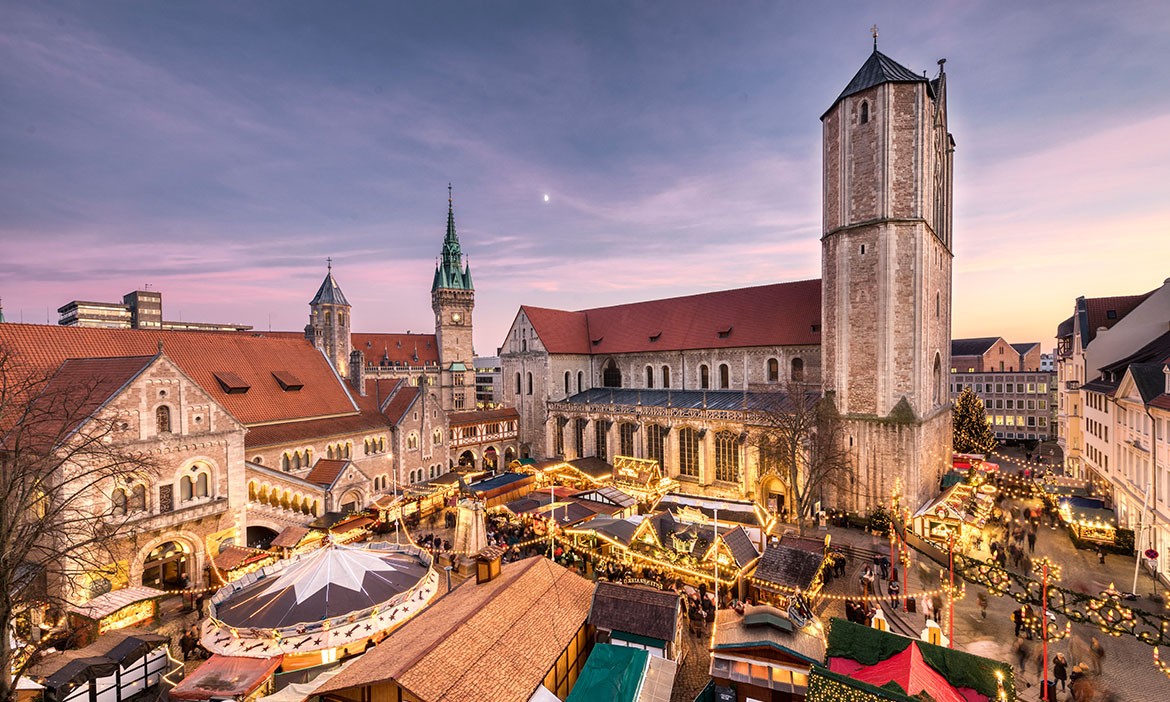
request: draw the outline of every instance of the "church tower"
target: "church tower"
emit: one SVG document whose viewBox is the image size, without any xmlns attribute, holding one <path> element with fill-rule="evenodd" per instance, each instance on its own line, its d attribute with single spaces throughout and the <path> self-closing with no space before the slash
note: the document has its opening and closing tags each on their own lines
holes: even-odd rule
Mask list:
<svg viewBox="0 0 1170 702">
<path fill-rule="evenodd" d="M 446 233 L 440 259 L 436 266 L 431 293 L 433 310 L 436 316 L 435 332 L 440 361 L 440 396 L 443 409 L 447 411 L 475 410 L 475 385 L 472 332 L 472 315 L 474 307 L 474 291 L 469 264 L 464 265 L 461 248 L 456 232 L 453 213 L 453 201 L 449 184 L 449 203 Z"/>
<path fill-rule="evenodd" d="M 942 59 L 934 80 L 909 70 L 878 51 L 874 30 L 874 51 L 822 118 L 823 125 L 822 352 L 824 390 L 845 420 L 854 473 L 852 483 L 842 487 L 842 506 L 865 510 L 889 502 L 896 487 L 906 497 L 902 505 L 915 507 L 937 490 L 939 477 L 950 466 L 952 429 L 948 385 L 950 361 L 952 269 L 952 157 L 955 144 L 947 128 L 946 81 Z"/>
<path fill-rule="evenodd" d="M 315 296 L 309 304 L 311 309 L 309 324 L 305 327 L 305 337 L 332 362 L 339 375 L 345 377 L 349 376 L 349 358 L 352 348 L 350 329 L 350 306 L 332 274 L 331 261 L 329 258 L 327 274 Z"/>
</svg>

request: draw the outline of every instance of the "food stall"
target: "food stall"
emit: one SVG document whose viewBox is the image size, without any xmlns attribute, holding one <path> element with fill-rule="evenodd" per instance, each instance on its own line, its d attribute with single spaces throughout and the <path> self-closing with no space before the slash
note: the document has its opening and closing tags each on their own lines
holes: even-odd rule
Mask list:
<svg viewBox="0 0 1170 702">
<path fill-rule="evenodd" d="M 913 516 L 913 530 L 917 535 L 939 544 L 945 544 L 953 535 L 961 545 L 982 539 L 982 534 L 994 506 L 996 487 L 987 483 L 976 485 L 961 482 L 948 488 L 921 507 Z"/>
<path fill-rule="evenodd" d="M 102 634 L 151 621 L 158 615 L 158 599 L 166 596 L 166 592 L 153 588 L 141 586 L 115 590 L 96 597 L 81 605 L 70 607 L 68 611 L 70 626 L 76 634 L 77 641 L 83 645 L 93 642 Z"/>
<path fill-rule="evenodd" d="M 257 658 L 226 656 L 215 654 L 168 693 L 170 699 L 197 702 L 216 700 L 234 700 L 238 702 L 252 702 L 273 692 L 273 677 L 282 660 L 280 654 L 270 658 Z"/>
<path fill-rule="evenodd" d="M 1116 516 L 1113 510 L 1105 508 L 1102 500 L 1092 498 L 1072 496 L 1059 499 L 1059 511 L 1062 520 L 1078 539 L 1101 544 L 1114 544 L 1116 536 Z"/>
<path fill-rule="evenodd" d="M 80 649 L 49 653 L 29 670 L 29 674 L 36 677 L 43 688 L 45 702 L 119 702 L 140 696 L 143 692 L 156 688 L 162 681 L 162 677 L 181 664 L 169 657 L 167 637 L 129 629 L 103 634 L 91 644 Z"/>
</svg>

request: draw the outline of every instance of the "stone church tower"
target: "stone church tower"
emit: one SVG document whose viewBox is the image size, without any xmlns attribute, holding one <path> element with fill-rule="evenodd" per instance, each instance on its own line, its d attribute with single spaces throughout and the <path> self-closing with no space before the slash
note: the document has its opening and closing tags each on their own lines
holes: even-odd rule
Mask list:
<svg viewBox="0 0 1170 702">
<path fill-rule="evenodd" d="M 440 395 L 442 407 L 445 411 L 475 410 L 475 384 L 472 331 L 472 315 L 474 307 L 474 291 L 469 264 L 464 265 L 461 248 L 456 232 L 453 213 L 453 204 L 449 185 L 449 204 L 446 233 L 440 259 L 436 266 L 431 293 L 433 310 L 436 316 L 435 332 L 441 366 L 440 381 Z"/>
<path fill-rule="evenodd" d="M 954 143 L 947 127 L 946 78 L 941 60 L 937 77 L 932 80 L 911 71 L 876 50 L 876 35 L 873 52 L 823 117 L 823 141 L 822 354 L 824 390 L 844 417 L 854 472 L 852 483 L 842 487 L 842 506 L 866 510 L 878 504 L 887 504 L 899 480 L 905 506 L 915 507 L 937 490 L 940 475 L 950 467 L 951 417 L 948 388 L 950 360 L 952 268 L 952 158 Z"/>
<path fill-rule="evenodd" d="M 341 376 L 349 377 L 349 358 L 352 348 L 350 329 L 350 306 L 332 274 L 330 259 L 327 274 L 315 296 L 309 304 L 311 309 L 309 324 L 305 328 L 305 337 L 331 361 Z"/>
</svg>

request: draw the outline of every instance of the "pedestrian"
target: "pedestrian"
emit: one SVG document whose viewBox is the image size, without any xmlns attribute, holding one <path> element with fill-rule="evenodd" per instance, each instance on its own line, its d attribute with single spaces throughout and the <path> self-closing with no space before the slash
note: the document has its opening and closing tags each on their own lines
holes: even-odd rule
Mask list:
<svg viewBox="0 0 1170 702">
<path fill-rule="evenodd" d="M 977 595 L 977 601 L 981 614 L 981 618 L 985 620 L 987 615 L 986 614 L 987 607 L 988 603 L 987 596 L 985 592 L 979 592 Z"/>
<path fill-rule="evenodd" d="M 1023 641 L 1017 638 L 1011 647 L 1017 664 L 1016 667 L 1022 674 L 1024 670 L 1024 666 L 1028 656 L 1028 649 L 1026 645 Z"/>
<path fill-rule="evenodd" d="M 1028 532 L 1027 537 L 1029 552 L 1034 554 L 1037 535 L 1035 529 L 1033 529 Z"/>
<path fill-rule="evenodd" d="M 887 588 L 888 594 L 891 598 L 891 605 L 894 610 L 900 610 L 900 601 L 899 596 L 901 588 L 900 585 L 896 579 L 891 579 L 888 584 Z"/>
<path fill-rule="evenodd" d="M 1096 549 L 1099 564 L 1104 565 L 1105 563 L 1105 553 L 1102 546 L 1098 545 Z"/>
<path fill-rule="evenodd" d="M 1105 651 L 1096 637 L 1092 637 L 1090 647 L 1096 662 L 1096 671 L 1099 675 L 1102 669 L 1102 665 L 1105 655 Z"/>
<path fill-rule="evenodd" d="M 1025 634 L 1028 639 L 1032 640 L 1033 636 L 1034 616 L 1032 608 L 1029 604 L 1025 604 L 1023 608 L 1021 616 Z"/>
<path fill-rule="evenodd" d="M 934 612 L 930 598 L 924 594 L 922 598 L 921 608 L 926 620 L 930 621 L 934 620 Z"/>
<path fill-rule="evenodd" d="M 1053 678 L 1063 692 L 1068 688 L 1066 683 L 1068 675 L 1067 664 L 1067 660 L 1063 654 L 1058 653 L 1054 656 L 1053 663 Z"/>
<path fill-rule="evenodd" d="M 1018 638 L 1020 634 L 1023 623 L 1023 611 L 1020 607 L 1012 612 L 1012 620 L 1014 627 L 1014 636 Z"/>
</svg>

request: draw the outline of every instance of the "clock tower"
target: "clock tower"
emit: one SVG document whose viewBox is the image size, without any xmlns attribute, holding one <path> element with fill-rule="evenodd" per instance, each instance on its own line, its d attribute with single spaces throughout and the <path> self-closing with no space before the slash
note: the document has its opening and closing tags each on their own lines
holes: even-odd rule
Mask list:
<svg viewBox="0 0 1170 702">
<path fill-rule="evenodd" d="M 475 410 L 475 383 L 472 334 L 472 315 L 474 307 L 474 291 L 469 264 L 464 264 L 453 216 L 453 201 L 449 184 L 449 191 L 447 228 L 440 259 L 436 266 L 432 288 L 432 308 L 435 314 L 435 332 L 440 361 L 440 395 L 443 408 L 448 411 Z"/>
</svg>

